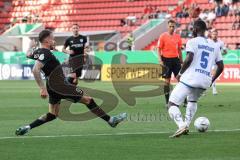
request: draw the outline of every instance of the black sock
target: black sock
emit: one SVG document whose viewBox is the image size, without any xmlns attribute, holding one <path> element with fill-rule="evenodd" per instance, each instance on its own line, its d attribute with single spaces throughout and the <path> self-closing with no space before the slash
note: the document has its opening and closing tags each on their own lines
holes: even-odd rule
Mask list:
<svg viewBox="0 0 240 160">
<path fill-rule="evenodd" d="M 166 85 L 164 85 L 164 91 L 166 103 L 167 105 L 169 101 L 170 90 L 170 87 Z"/>
<path fill-rule="evenodd" d="M 110 116 L 105 113 L 95 102 L 92 98 L 90 102 L 88 105 L 86 105 L 91 111 L 93 113 L 107 122 L 110 120 Z"/>
<path fill-rule="evenodd" d="M 44 115 L 37 119 L 33 122 L 30 124 L 30 128 L 32 129 L 41 125 L 45 123 L 53 120 L 56 119 L 56 116 L 50 113 L 46 113 L 48 114 Z"/>
</svg>

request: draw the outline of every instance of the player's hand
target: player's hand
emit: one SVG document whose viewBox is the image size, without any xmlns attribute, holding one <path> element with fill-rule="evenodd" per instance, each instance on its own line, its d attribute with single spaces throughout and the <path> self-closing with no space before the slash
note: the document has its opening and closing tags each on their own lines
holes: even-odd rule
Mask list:
<svg viewBox="0 0 240 160">
<path fill-rule="evenodd" d="M 41 98 L 45 99 L 46 98 L 48 97 L 48 93 L 46 88 L 41 88 L 40 90 L 40 94 Z"/>
<path fill-rule="evenodd" d="M 31 41 L 29 45 L 29 48 L 36 48 L 37 47 L 37 43 L 34 39 L 32 40 Z"/>
<path fill-rule="evenodd" d="M 70 55 L 74 54 L 74 51 L 73 50 L 69 50 L 68 54 Z"/>
<path fill-rule="evenodd" d="M 159 60 L 159 63 L 162 67 L 164 65 L 162 60 Z"/>
</svg>

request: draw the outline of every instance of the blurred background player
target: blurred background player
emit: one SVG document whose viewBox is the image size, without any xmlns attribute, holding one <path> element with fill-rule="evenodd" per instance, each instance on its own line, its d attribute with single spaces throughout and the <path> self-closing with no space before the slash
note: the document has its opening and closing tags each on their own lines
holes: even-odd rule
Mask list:
<svg viewBox="0 0 240 160">
<path fill-rule="evenodd" d="M 224 42 L 219 39 L 218 38 L 218 33 L 217 29 L 212 29 L 210 32 L 210 37 L 220 49 L 221 50 L 221 54 L 223 55 L 227 54 L 227 49 L 224 44 Z M 216 82 L 213 82 L 212 87 L 212 93 L 213 95 L 217 95 L 218 93 L 216 87 Z M 212 69 L 212 73 L 215 74 L 216 70 L 216 65 L 214 65 Z"/>
<path fill-rule="evenodd" d="M 166 105 L 168 104 L 170 91 L 170 83 L 172 72 L 176 78 L 181 68 L 182 60 L 182 53 L 181 51 L 182 43 L 180 35 L 174 33 L 176 24 L 174 20 L 169 20 L 168 23 L 168 31 L 161 34 L 159 39 L 158 42 L 157 49 L 158 47 L 159 59 L 159 63 L 163 65 L 164 65 L 163 70 L 163 78 L 165 78 L 164 93 L 165 95 Z"/>
<path fill-rule="evenodd" d="M 51 121 L 57 118 L 60 108 L 61 99 L 66 99 L 74 103 L 80 103 L 85 104 L 90 111 L 97 116 L 101 118 L 105 121 L 112 127 L 116 127 L 119 122 L 123 121 L 126 117 L 126 113 L 120 114 L 121 115 L 111 117 L 100 108 L 95 102 L 92 97 L 86 96 L 82 90 L 76 86 L 65 82 L 65 77 L 60 63 L 56 57 L 55 57 L 51 51 L 54 47 L 55 43 L 53 35 L 50 30 L 43 30 L 39 35 L 39 40 L 41 44 L 41 48 L 39 48 L 31 53 L 27 54 L 28 58 L 35 59 L 35 64 L 33 70 L 33 74 L 36 82 L 39 87 L 40 91 L 40 96 L 44 99 L 49 97 L 49 112 L 43 115 L 28 125 L 18 128 L 15 133 L 17 135 L 22 135 L 26 134 L 29 130 Z M 41 72 L 45 73 L 46 81 L 46 86 L 44 83 L 41 76 Z"/>
<path fill-rule="evenodd" d="M 65 53 L 70 55 L 69 62 L 69 63 L 71 70 L 71 74 L 68 78 L 69 82 L 75 84 L 79 83 L 78 82 L 78 79 L 81 75 L 84 62 L 85 52 L 85 48 L 88 47 L 87 37 L 79 34 L 79 25 L 77 24 L 73 24 L 72 29 L 73 35 L 67 38 L 64 44 L 62 51 Z M 67 49 L 68 48 L 70 49 Z"/>
<path fill-rule="evenodd" d="M 223 70 L 224 66 L 220 49 L 211 39 L 207 39 L 204 35 L 207 28 L 205 22 L 201 20 L 194 21 L 193 30 L 193 36 L 195 37 L 187 42 L 186 47 L 187 56 L 177 77 L 179 82 L 173 90 L 170 96 L 169 103 L 169 107 L 168 111 L 171 118 L 174 120 L 178 127 L 177 131 L 170 137 L 178 137 L 182 135 L 188 133 L 190 124 L 197 110 L 197 102 L 202 93 L 216 80 Z M 187 97 L 188 102 L 186 110 L 185 120 L 184 122 L 179 107 L 184 101 L 184 100 Z M 212 67 L 215 63 L 217 66 L 216 72 L 212 78 L 211 73 Z"/>
</svg>

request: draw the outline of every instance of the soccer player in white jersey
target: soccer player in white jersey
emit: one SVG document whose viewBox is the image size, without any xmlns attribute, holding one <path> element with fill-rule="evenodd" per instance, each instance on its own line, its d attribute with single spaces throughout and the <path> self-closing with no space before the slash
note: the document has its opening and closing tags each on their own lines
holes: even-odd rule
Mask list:
<svg viewBox="0 0 240 160">
<path fill-rule="evenodd" d="M 192 39 L 187 42 L 186 47 L 187 56 L 177 77 L 176 77 L 179 81 L 179 82 L 171 93 L 168 106 L 168 111 L 170 116 L 172 120 L 174 120 L 178 127 L 177 131 L 170 137 L 178 137 L 183 134 L 187 134 L 189 130 L 188 129 L 197 109 L 197 102 L 202 93 L 208 88 L 209 88 L 222 72 L 224 67 L 223 60 L 222 62 L 222 57 L 219 46 L 218 48 L 213 41 L 203 36 L 207 28 L 205 22 L 199 19 L 194 22 L 193 30 L 193 34 L 195 38 Z M 186 110 L 185 120 L 183 120 L 181 112 L 179 107 L 183 102 L 186 97 L 188 101 L 187 105 Z M 211 77 L 211 69 L 214 64 L 218 65 L 217 66 L 216 73 Z"/>
<path fill-rule="evenodd" d="M 222 54 L 223 55 L 227 54 L 227 49 L 224 44 L 224 42 L 218 39 L 218 31 L 216 29 L 212 29 L 210 32 L 210 37 L 220 49 Z M 217 95 L 218 93 L 216 87 L 216 82 L 213 82 L 212 87 L 212 91 L 213 95 Z M 216 65 L 214 65 L 212 69 L 213 74 L 215 73 L 216 69 Z"/>
</svg>

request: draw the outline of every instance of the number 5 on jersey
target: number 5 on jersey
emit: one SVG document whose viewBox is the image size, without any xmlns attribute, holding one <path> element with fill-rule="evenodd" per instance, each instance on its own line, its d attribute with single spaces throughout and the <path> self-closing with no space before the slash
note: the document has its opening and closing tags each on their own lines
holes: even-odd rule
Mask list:
<svg viewBox="0 0 240 160">
<path fill-rule="evenodd" d="M 208 61 L 209 53 L 204 51 L 202 53 L 200 66 L 204 69 L 206 69 L 208 65 Z"/>
</svg>

